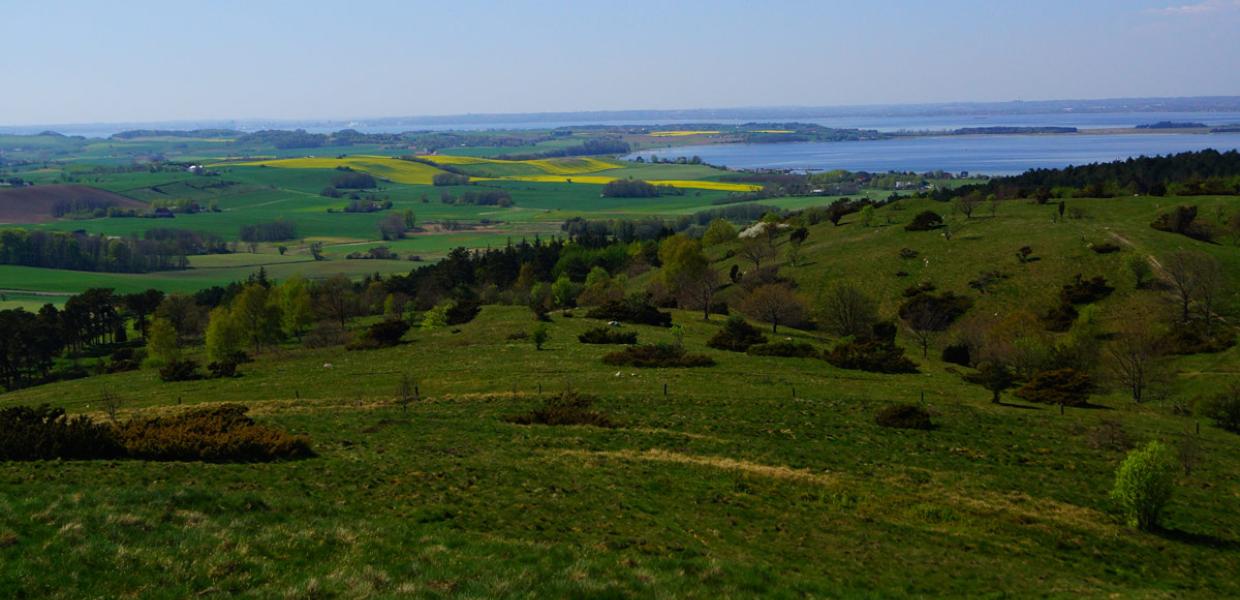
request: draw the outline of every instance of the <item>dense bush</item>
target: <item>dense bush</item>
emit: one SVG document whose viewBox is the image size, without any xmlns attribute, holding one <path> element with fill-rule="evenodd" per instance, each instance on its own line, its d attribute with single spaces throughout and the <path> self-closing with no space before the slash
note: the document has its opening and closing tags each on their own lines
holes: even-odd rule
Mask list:
<svg viewBox="0 0 1240 600">
<path fill-rule="evenodd" d="M 934 331 L 943 331 L 972 307 L 974 301 L 966 296 L 960 296 L 949 291 L 938 294 L 926 293 L 916 294 L 904 302 L 898 309 L 898 314 L 903 321 L 910 322 L 915 322 L 924 328 Z"/>
<path fill-rule="evenodd" d="M 632 295 L 620 301 L 613 301 L 592 309 L 586 314 L 587 318 L 618 321 L 633 324 L 640 324 L 671 327 L 672 317 L 670 313 L 660 311 L 652 304 L 647 296 L 639 295 Z"/>
<path fill-rule="evenodd" d="M 466 175 L 451 173 L 440 173 L 433 176 L 432 180 L 433 186 L 455 186 L 466 185 L 470 183 L 470 178 Z"/>
<path fill-rule="evenodd" d="M 683 347 L 671 344 L 660 343 L 628 347 L 621 351 L 611 353 L 604 356 L 603 362 L 610 365 L 640 367 L 692 367 L 713 366 L 716 362 L 708 356 L 697 354 L 687 354 Z"/>
<path fill-rule="evenodd" d="M 616 423 L 603 413 L 591 410 L 596 398 L 573 391 L 567 391 L 560 395 L 546 398 L 542 407 L 527 413 L 507 418 L 509 422 L 525 425 L 537 424 L 548 425 L 584 425 L 607 428 L 617 427 Z"/>
<path fill-rule="evenodd" d="M 1065 332 L 1069 331 L 1079 315 L 1077 310 L 1071 303 L 1062 303 L 1050 309 L 1041 316 L 1041 321 L 1047 330 L 1053 332 Z"/>
<path fill-rule="evenodd" d="M 332 187 L 343 189 L 367 189 L 377 187 L 377 181 L 372 175 L 362 172 L 349 170 L 342 171 L 334 175 L 331 181 Z"/>
<path fill-rule="evenodd" d="M 1088 398 L 1093 389 L 1093 382 L 1087 374 L 1071 368 L 1064 368 L 1038 372 L 1023 386 L 1016 391 L 1015 395 L 1029 402 L 1069 406 L 1083 406 L 1087 404 Z"/>
<path fill-rule="evenodd" d="M 637 343 L 637 332 L 631 332 L 619 331 L 607 326 L 602 326 L 586 331 L 578 336 L 579 342 L 587 344 L 633 344 Z"/>
<path fill-rule="evenodd" d="M 1106 278 L 1099 276 L 1086 280 L 1079 274 L 1074 277 L 1073 281 L 1063 286 L 1060 293 L 1060 299 L 1065 304 L 1086 304 L 1096 302 L 1105 298 L 1111 294 L 1115 288 L 1107 284 Z"/>
<path fill-rule="evenodd" d="M 907 404 L 897 404 L 884 407 L 875 416 L 875 423 L 884 427 L 906 429 L 930 430 L 934 428 L 930 413 L 917 405 Z"/>
<path fill-rule="evenodd" d="M 1173 328 L 1160 341 L 1161 347 L 1169 354 L 1183 355 L 1213 353 L 1225 351 L 1235 345 L 1235 331 L 1229 328 L 1217 328 L 1214 332 L 1209 332 L 1199 323 L 1188 323 Z"/>
<path fill-rule="evenodd" d="M 1174 490 L 1177 462 L 1174 452 L 1166 445 L 1158 441 L 1153 441 L 1143 448 L 1131 452 L 1117 470 L 1115 483 L 1111 496 L 1121 507 L 1129 524 L 1144 530 L 1152 530 L 1157 528 L 1162 511 L 1170 500 Z"/>
<path fill-rule="evenodd" d="M 352 344 L 349 345 L 349 349 L 370 349 L 390 347 L 398 345 L 404 335 L 410 328 L 409 324 L 401 320 L 385 320 L 370 326 L 362 336 Z"/>
<path fill-rule="evenodd" d="M 257 462 L 314 456 L 306 437 L 291 435 L 279 429 L 257 424 L 245 414 L 249 408 L 236 404 L 225 404 L 219 406 L 195 410 L 175 416 L 136 420 L 121 425 L 116 432 L 129 457 L 153 460 L 228 462 Z"/>
<path fill-rule="evenodd" d="M 1201 415 L 1213 420 L 1218 427 L 1236 433 L 1240 433 L 1240 384 L 1233 384 L 1224 391 L 1199 401 L 1198 411 Z"/>
<path fill-rule="evenodd" d="M 968 343 L 953 343 L 944 347 L 941 354 L 941 361 L 966 367 L 971 366 L 971 349 Z"/>
<path fill-rule="evenodd" d="M 603 197 L 626 198 L 648 198 L 660 196 L 660 191 L 658 187 L 645 181 L 636 179 L 616 179 L 604 185 L 602 191 Z"/>
<path fill-rule="evenodd" d="M 159 369 L 159 375 L 161 379 L 166 382 L 187 381 L 200 379 L 201 375 L 198 371 L 198 362 L 187 359 L 171 361 Z"/>
<path fill-rule="evenodd" d="M 778 342 L 764 343 L 751 345 L 747 350 L 747 354 L 758 356 L 799 357 L 814 357 L 819 356 L 819 351 L 812 344 L 787 341 L 776 341 Z"/>
<path fill-rule="evenodd" d="M 1113 243 L 1105 242 L 1104 243 L 1094 244 L 1089 247 L 1094 252 L 1100 254 L 1109 254 L 1121 251 L 1121 247 Z"/>
<path fill-rule="evenodd" d="M 459 300 L 454 302 L 450 305 L 445 313 L 445 318 L 447 325 L 452 326 L 465 324 L 474 320 L 481 311 L 481 306 L 479 302 L 470 300 Z"/>
<path fill-rule="evenodd" d="M 926 231 L 941 228 L 944 224 L 943 218 L 933 211 L 927 210 L 916 215 L 912 221 L 903 228 L 907 231 Z"/>
<path fill-rule="evenodd" d="M 1211 241 L 1213 237 L 1213 232 L 1207 223 L 1196 222 L 1198 210 L 1197 206 L 1179 206 L 1166 213 L 1161 214 L 1150 226 L 1154 229 L 1171 233 L 1175 233 L 1203 241 Z"/>
<path fill-rule="evenodd" d="M 707 345 L 713 348 L 737 352 L 746 352 L 750 346 L 757 344 L 765 344 L 768 340 L 759 330 L 748 323 L 743 317 L 733 316 L 728 318 L 723 327 L 713 336 L 708 340 Z"/>
<path fill-rule="evenodd" d="M 118 442 L 111 426 L 94 423 L 87 417 L 81 415 L 69 418 L 63 409 L 42 405 L 38 407 L 16 406 L 0 409 L 0 461 L 21 460 L 78 459 L 106 459 L 120 457 L 125 451 Z"/>
<path fill-rule="evenodd" d="M 904 355 L 904 350 L 892 343 L 882 340 L 858 340 L 840 344 L 825 354 L 824 359 L 837 368 L 889 374 L 917 373 L 917 366 Z"/>
</svg>

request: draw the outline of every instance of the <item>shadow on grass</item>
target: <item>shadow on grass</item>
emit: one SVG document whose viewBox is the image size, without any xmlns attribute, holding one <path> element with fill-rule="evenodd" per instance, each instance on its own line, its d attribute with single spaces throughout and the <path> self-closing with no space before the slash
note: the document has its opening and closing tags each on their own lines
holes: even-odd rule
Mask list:
<svg viewBox="0 0 1240 600">
<path fill-rule="evenodd" d="M 1044 408 L 1040 406 L 1036 406 L 1024 404 L 1019 404 L 1001 401 L 997 402 L 992 402 L 993 405 L 1005 407 L 1028 410 L 1043 410 Z"/>
<path fill-rule="evenodd" d="M 1151 533 L 1164 539 L 1194 546 L 1231 551 L 1240 550 L 1240 542 L 1217 537 L 1209 534 L 1194 533 L 1174 528 L 1161 528 Z"/>
</svg>

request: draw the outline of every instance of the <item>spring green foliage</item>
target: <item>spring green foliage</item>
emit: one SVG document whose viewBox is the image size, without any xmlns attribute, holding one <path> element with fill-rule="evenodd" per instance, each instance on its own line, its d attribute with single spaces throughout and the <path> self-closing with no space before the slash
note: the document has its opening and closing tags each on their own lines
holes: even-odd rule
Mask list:
<svg viewBox="0 0 1240 600">
<path fill-rule="evenodd" d="M 451 307 L 450 302 L 444 302 L 425 312 L 421 324 L 421 328 L 427 330 L 432 330 L 448 326 L 448 321 L 447 314 Z"/>
<path fill-rule="evenodd" d="M 205 335 L 206 350 L 208 361 L 215 363 L 221 363 L 231 361 L 242 350 L 246 340 L 246 333 L 241 322 L 228 307 L 220 306 L 211 311 Z"/>
<path fill-rule="evenodd" d="M 279 306 L 281 311 L 282 327 L 286 335 L 300 338 L 301 334 L 308 329 L 313 322 L 314 318 L 309 287 L 305 278 L 298 274 L 284 281 L 277 289 Z"/>
<path fill-rule="evenodd" d="M 1157 528 L 1163 511 L 1173 495 L 1175 484 L 1175 475 L 1178 468 L 1174 451 L 1162 442 L 1154 441 L 1144 447 L 1130 452 L 1118 469 L 1111 496 L 1121 507 L 1130 526 L 1149 531 Z"/>
<path fill-rule="evenodd" d="M 177 334 L 171 323 L 167 320 L 162 318 L 155 318 L 148 328 L 147 347 L 148 362 L 153 366 L 159 366 L 176 361 L 181 357 L 181 350 L 178 343 Z"/>
</svg>

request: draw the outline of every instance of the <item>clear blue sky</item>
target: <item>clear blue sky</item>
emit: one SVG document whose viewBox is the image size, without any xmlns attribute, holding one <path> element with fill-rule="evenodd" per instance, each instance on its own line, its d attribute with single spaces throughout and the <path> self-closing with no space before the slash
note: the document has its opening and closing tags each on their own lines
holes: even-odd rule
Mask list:
<svg viewBox="0 0 1240 600">
<path fill-rule="evenodd" d="M 221 1 L 201 2 L 0 0 L 0 124 L 23 124 L 225 118 L 322 118 L 621 109 L 860 104 L 1155 96 L 1240 95 L 1240 0 L 1138 0 L 712 1 L 648 0 L 552 2 L 500 1 Z"/>
</svg>

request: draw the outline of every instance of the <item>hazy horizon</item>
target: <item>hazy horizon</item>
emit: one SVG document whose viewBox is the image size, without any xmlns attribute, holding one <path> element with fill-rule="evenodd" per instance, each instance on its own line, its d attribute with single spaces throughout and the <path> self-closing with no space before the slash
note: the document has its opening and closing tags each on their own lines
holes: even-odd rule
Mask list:
<svg viewBox="0 0 1240 600">
<path fill-rule="evenodd" d="M 1240 25 L 1240 0 L 1104 0 L 1084 6 L 1059 0 L 1032 5 L 955 0 L 914 8 L 786 1 L 755 7 L 736 1 L 668 4 L 637 2 L 620 11 L 596 2 L 554 7 L 532 3 L 465 2 L 446 6 L 416 6 L 386 0 L 356 3 L 347 13 L 322 2 L 217 3 L 209 10 L 143 1 L 119 6 L 70 1 L 0 0 L 8 24 L 0 45 L 0 68 L 26 92 L 0 96 L 0 123 L 7 125 L 245 120 L 333 120 L 424 116 L 783 107 L 830 107 L 1050 100 L 1224 96 L 1240 93 L 1240 43 L 1233 34 Z"/>
</svg>

